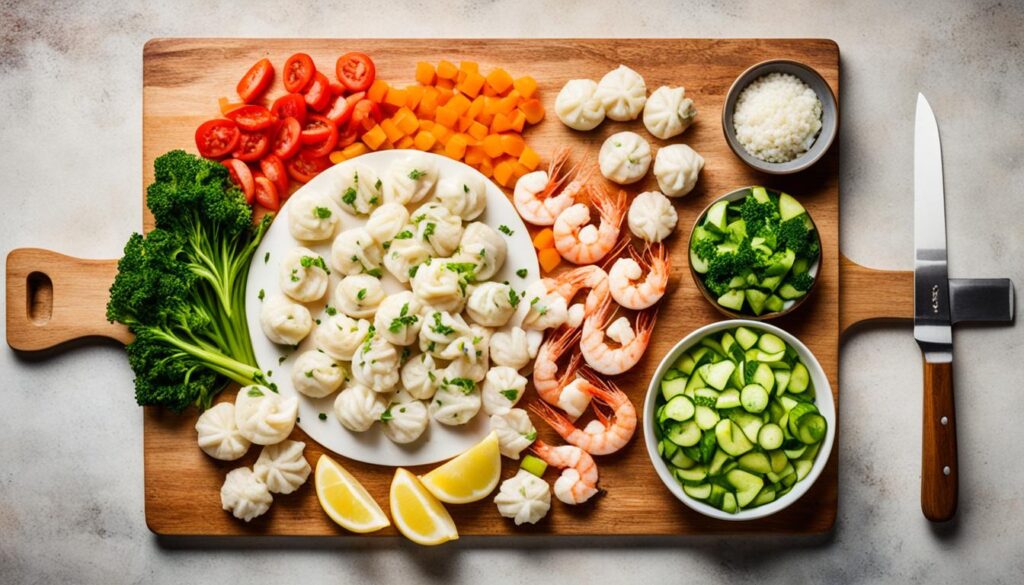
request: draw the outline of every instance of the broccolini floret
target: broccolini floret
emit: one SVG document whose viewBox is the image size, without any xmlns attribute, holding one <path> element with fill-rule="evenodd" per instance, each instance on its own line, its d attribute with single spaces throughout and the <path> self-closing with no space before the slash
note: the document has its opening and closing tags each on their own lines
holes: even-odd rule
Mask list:
<svg viewBox="0 0 1024 585">
<path fill-rule="evenodd" d="M 818 239 L 814 231 L 807 227 L 802 217 L 795 217 L 784 222 L 780 225 L 778 240 L 781 248 L 790 248 L 798 257 L 816 257 L 819 251 Z"/>
<path fill-rule="evenodd" d="M 811 287 L 813 285 L 814 279 L 810 274 L 805 272 L 795 276 L 790 279 L 790 284 L 799 291 L 808 291 Z"/>
</svg>

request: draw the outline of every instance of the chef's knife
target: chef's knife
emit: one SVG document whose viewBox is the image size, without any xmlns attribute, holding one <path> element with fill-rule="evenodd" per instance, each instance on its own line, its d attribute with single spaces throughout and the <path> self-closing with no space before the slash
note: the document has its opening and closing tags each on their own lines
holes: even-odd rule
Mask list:
<svg viewBox="0 0 1024 585">
<path fill-rule="evenodd" d="M 923 95 L 918 94 L 915 123 L 914 166 L 915 312 L 914 335 L 924 355 L 924 390 L 921 506 L 924 514 L 930 521 L 945 521 L 952 518 L 957 509 L 958 491 L 957 451 L 952 366 L 953 352 L 949 281 L 947 267 L 945 216 L 941 149 L 937 123 L 929 104 Z"/>
</svg>

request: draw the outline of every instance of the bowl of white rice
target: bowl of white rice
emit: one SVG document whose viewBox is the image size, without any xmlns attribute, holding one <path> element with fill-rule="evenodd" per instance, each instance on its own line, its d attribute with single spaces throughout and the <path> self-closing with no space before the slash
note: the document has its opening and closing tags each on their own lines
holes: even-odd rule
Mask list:
<svg viewBox="0 0 1024 585">
<path fill-rule="evenodd" d="M 815 70 L 798 62 L 786 60 L 771 60 L 754 65 L 742 73 L 730 87 L 723 110 L 723 129 L 728 143 L 737 156 L 754 169 L 776 175 L 791 174 L 807 169 L 823 157 L 834 141 L 838 131 L 838 111 L 834 95 L 829 85 Z"/>
</svg>

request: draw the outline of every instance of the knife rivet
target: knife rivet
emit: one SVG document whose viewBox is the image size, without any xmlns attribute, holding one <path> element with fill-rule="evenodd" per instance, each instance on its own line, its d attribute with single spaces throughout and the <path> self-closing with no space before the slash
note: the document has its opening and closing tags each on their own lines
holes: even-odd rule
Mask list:
<svg viewBox="0 0 1024 585">
<path fill-rule="evenodd" d="M 945 466 L 943 469 L 943 473 L 945 476 L 949 476 L 951 472 L 951 470 L 949 466 Z"/>
<path fill-rule="evenodd" d="M 946 426 L 948 423 L 948 419 L 946 416 L 942 416 L 944 417 L 941 417 L 940 422 L 943 426 Z"/>
</svg>

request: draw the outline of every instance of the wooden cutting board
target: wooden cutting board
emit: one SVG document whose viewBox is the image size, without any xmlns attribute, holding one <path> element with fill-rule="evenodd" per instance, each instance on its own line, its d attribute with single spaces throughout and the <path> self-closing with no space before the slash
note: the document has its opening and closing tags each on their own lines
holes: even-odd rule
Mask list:
<svg viewBox="0 0 1024 585">
<path fill-rule="evenodd" d="M 193 132 L 200 122 L 218 115 L 217 97 L 233 97 L 236 82 L 252 63 L 266 56 L 279 68 L 292 52 L 308 52 L 319 66 L 332 71 L 337 57 L 348 50 L 363 50 L 375 59 L 378 77 L 396 84 L 412 84 L 416 61 L 476 60 L 484 71 L 501 66 L 514 76 L 531 75 L 539 82 L 539 95 L 550 116 L 525 134 L 528 144 L 546 158 L 559 145 L 573 145 L 577 156 L 595 157 L 605 136 L 627 129 L 647 136 L 655 149 L 676 141 L 691 145 L 707 162 L 695 191 L 674 203 L 679 213 L 678 232 L 670 239 L 673 273 L 651 346 L 636 368 L 616 380 L 641 409 L 648 382 L 660 360 L 677 341 L 697 327 L 722 318 L 700 295 L 689 275 L 686 242 L 697 215 L 714 197 L 744 185 L 765 184 L 795 194 L 815 218 L 823 243 L 822 268 L 814 295 L 794 314 L 774 322 L 798 336 L 814 352 L 828 376 L 839 405 L 838 355 L 841 332 L 856 322 L 872 318 L 911 316 L 912 302 L 909 275 L 867 270 L 839 255 L 838 142 L 817 166 L 795 177 L 773 177 L 751 171 L 729 150 L 720 127 L 722 102 L 731 83 L 746 67 L 767 59 L 787 58 L 815 67 L 839 97 L 839 49 L 829 40 L 624 40 L 620 39 L 554 40 L 333 40 L 161 39 L 147 42 L 144 51 L 143 187 L 152 181 L 152 160 L 176 147 L 194 151 Z M 491 500 L 450 508 L 462 535 L 630 535 L 744 533 L 822 533 L 831 530 L 837 513 L 837 445 L 822 476 L 804 497 L 784 511 L 761 520 L 739 523 L 712 520 L 693 512 L 672 497 L 654 473 L 639 429 L 634 441 L 618 454 L 598 458 L 604 495 L 585 505 L 571 508 L 555 501 L 549 517 L 536 526 L 518 528 L 498 515 Z M 254 448 L 239 462 L 222 463 L 205 456 L 195 444 L 195 412 L 180 415 L 149 408 L 144 409 L 146 522 L 155 533 L 167 535 L 347 535 L 320 510 L 311 480 L 295 494 L 276 497 L 270 513 L 246 525 L 220 510 L 219 488 L 228 470 L 253 463 L 260 450 Z M 106 336 L 122 341 L 128 338 L 123 328 L 102 321 L 105 292 L 115 271 L 111 261 L 81 261 L 39 250 L 17 250 L 8 257 L 8 342 L 17 349 L 37 350 L 86 336 Z M 643 74 L 650 92 L 661 85 L 683 85 L 699 111 L 696 123 L 676 140 L 661 141 L 647 135 L 641 122 L 606 122 L 593 132 L 579 133 L 565 128 L 553 114 L 554 99 L 565 80 L 582 77 L 596 79 L 623 62 Z M 385 507 L 392 470 L 339 458 Z M 297 428 L 293 437 L 307 442 L 306 457 L 314 466 L 323 449 Z M 630 192 L 658 189 L 650 176 Z M 515 462 L 505 461 L 504 478 L 514 473 Z M 551 430 L 539 424 L 542 438 L 555 440 Z M 142 226 L 153 227 L 147 211 Z M 393 527 L 375 535 L 395 535 Z M 274 97 L 282 91 L 276 80 Z M 234 397 L 231 389 L 221 399 Z"/>
</svg>

